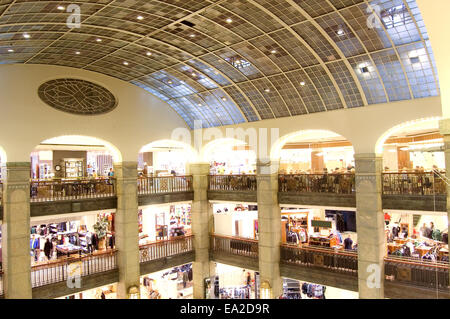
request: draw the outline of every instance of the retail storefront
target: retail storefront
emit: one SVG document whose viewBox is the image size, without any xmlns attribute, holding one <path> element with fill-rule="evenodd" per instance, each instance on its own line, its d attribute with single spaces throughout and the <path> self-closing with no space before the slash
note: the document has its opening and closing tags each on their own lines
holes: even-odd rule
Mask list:
<svg viewBox="0 0 450 319">
<path fill-rule="evenodd" d="M 259 274 L 251 270 L 241 268 L 223 264 L 217 263 L 215 265 L 215 275 L 206 280 L 206 291 L 205 293 L 206 299 L 259 299 Z"/>
<path fill-rule="evenodd" d="M 391 256 L 407 257 L 435 261 L 444 261 L 448 262 L 448 218 L 446 213 L 432 212 L 425 212 L 421 213 L 417 212 L 391 211 L 385 211 L 385 217 L 387 244 L 387 254 Z"/>
<path fill-rule="evenodd" d="M 83 255 L 114 248 L 115 244 L 114 225 L 114 221 L 115 213 L 110 211 L 104 211 L 100 212 L 86 212 L 78 214 L 73 214 L 55 217 L 40 217 L 31 219 L 30 240 L 30 252 L 32 265 L 36 265 L 51 262 L 66 257 Z"/>
<path fill-rule="evenodd" d="M 170 205 L 153 205 L 144 207 L 138 210 L 139 230 L 139 244 L 142 245 L 154 242 L 158 240 L 165 240 L 181 236 L 187 236 L 192 234 L 192 230 L 191 205 L 188 203 L 180 203 L 182 204 Z"/>
<path fill-rule="evenodd" d="M 214 216 L 214 233 L 223 236 L 229 236 L 253 239 L 258 239 L 258 214 L 256 205 L 234 204 L 213 204 Z"/>
<path fill-rule="evenodd" d="M 283 278 L 283 294 L 279 299 L 358 299 L 358 293 L 353 291 L 345 290 L 329 286 L 326 286 L 313 283 L 300 281 L 287 278 Z"/>
<path fill-rule="evenodd" d="M 320 208 L 302 209 L 290 209 L 282 208 L 281 213 L 281 239 L 283 244 L 297 245 L 302 246 L 311 246 L 323 248 L 329 248 L 351 250 L 357 250 L 356 218 L 354 211 L 328 210 Z"/>
<path fill-rule="evenodd" d="M 110 284 L 112 285 L 107 285 L 105 286 L 92 289 L 81 292 L 75 294 L 62 297 L 55 299 L 117 299 L 117 284 Z"/>
<path fill-rule="evenodd" d="M 145 275 L 140 277 L 140 283 L 141 299 L 193 299 L 193 274 L 192 265 L 191 263 Z"/>
</svg>

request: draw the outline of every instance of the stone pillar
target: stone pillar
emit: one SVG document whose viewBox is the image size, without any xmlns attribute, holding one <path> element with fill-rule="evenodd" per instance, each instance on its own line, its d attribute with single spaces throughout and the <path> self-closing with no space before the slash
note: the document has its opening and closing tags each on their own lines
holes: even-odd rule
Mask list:
<svg viewBox="0 0 450 319">
<path fill-rule="evenodd" d="M 10 162 L 6 164 L 6 176 L 3 187 L 3 213 L 2 236 L 2 265 L 4 273 L 3 280 L 5 298 L 12 299 L 32 299 L 31 276 L 30 239 L 30 162 Z"/>
<path fill-rule="evenodd" d="M 356 192 L 356 211 L 357 231 L 358 253 L 358 273 L 359 295 L 360 299 L 380 299 L 384 298 L 384 258 L 386 254 L 386 242 L 384 216 L 382 209 L 382 198 L 381 193 L 382 181 L 381 177 L 382 167 L 382 157 L 375 154 L 355 154 Z"/>
<path fill-rule="evenodd" d="M 449 223 L 450 219 L 450 182 L 449 184 L 450 178 L 450 119 L 448 118 L 440 121 L 440 131 L 441 133 L 444 137 L 444 146 L 445 162 L 446 174 L 447 182 L 446 180 L 447 196 L 447 213 L 448 219 L 447 223 Z"/>
<path fill-rule="evenodd" d="M 282 293 L 282 279 L 280 275 L 280 266 L 281 222 L 281 211 L 278 202 L 278 172 L 279 162 L 268 162 L 257 161 L 257 203 L 258 207 L 259 247 L 259 265 L 260 279 L 261 283 L 267 281 L 272 289 L 272 298 L 278 298 Z"/>
<path fill-rule="evenodd" d="M 121 299 L 127 298 L 128 291 L 130 287 L 135 286 L 139 288 L 140 284 L 139 238 L 138 227 L 138 209 L 137 186 L 137 162 L 123 162 L 114 164 L 114 169 L 116 180 L 117 204 L 117 209 L 115 219 L 115 244 L 118 251 L 117 259 L 119 271 L 119 280 L 117 292 L 117 297 Z"/>
<path fill-rule="evenodd" d="M 191 213 L 192 217 L 192 231 L 194 238 L 195 260 L 193 264 L 193 293 L 195 299 L 203 299 L 205 295 L 204 279 L 212 276 L 211 269 L 209 253 L 210 243 L 210 234 L 213 230 L 213 219 L 212 206 L 208 201 L 207 195 L 208 183 L 208 177 L 210 170 L 210 163 L 193 163 L 189 165 L 189 171 L 193 178 L 194 199 L 192 203 Z"/>
</svg>

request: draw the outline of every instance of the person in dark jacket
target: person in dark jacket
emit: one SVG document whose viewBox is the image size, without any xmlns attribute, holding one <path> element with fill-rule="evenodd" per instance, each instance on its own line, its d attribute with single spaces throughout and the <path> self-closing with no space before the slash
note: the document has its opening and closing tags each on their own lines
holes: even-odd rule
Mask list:
<svg viewBox="0 0 450 319">
<path fill-rule="evenodd" d="M 351 250 L 352 248 L 353 242 L 350 235 L 348 235 L 348 236 L 344 241 L 344 249 L 347 250 Z"/>
<path fill-rule="evenodd" d="M 52 259 L 51 258 L 51 253 L 53 249 L 53 245 L 50 240 L 51 239 L 47 238 L 45 243 L 44 246 L 44 253 L 48 260 Z"/>
</svg>

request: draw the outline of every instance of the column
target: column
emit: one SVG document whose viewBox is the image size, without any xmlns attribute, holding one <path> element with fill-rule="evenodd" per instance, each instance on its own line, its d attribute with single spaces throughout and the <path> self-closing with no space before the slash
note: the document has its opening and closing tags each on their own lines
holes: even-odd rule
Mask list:
<svg viewBox="0 0 450 319">
<path fill-rule="evenodd" d="M 447 203 L 447 209 L 448 223 L 450 220 L 450 196 L 447 194 L 450 194 L 450 185 L 449 180 L 450 182 L 450 119 L 448 118 L 440 121 L 440 131 L 441 133 L 444 137 L 444 145 L 445 163 L 446 173 Z"/>
<path fill-rule="evenodd" d="M 382 198 L 381 193 L 382 181 L 381 177 L 382 167 L 382 157 L 375 154 L 355 154 L 356 192 L 356 212 L 358 251 L 358 273 L 359 295 L 360 299 L 384 299 L 384 257 L 386 253 L 386 242 L 384 218 L 382 207 Z"/>
<path fill-rule="evenodd" d="M 118 251 L 117 260 L 119 271 L 119 282 L 117 292 L 117 297 L 121 299 L 127 298 L 128 292 L 131 287 L 135 286 L 139 288 L 140 284 L 139 238 L 138 229 L 138 209 L 137 186 L 137 162 L 123 162 L 114 164 L 114 170 L 116 179 L 117 207 L 115 219 L 115 244 Z"/>
<path fill-rule="evenodd" d="M 193 178 L 194 199 L 192 203 L 191 213 L 192 217 L 192 231 L 194 238 L 195 260 L 193 264 L 193 289 L 194 299 L 203 299 L 205 292 L 204 280 L 212 275 L 209 255 L 210 239 L 210 234 L 213 230 L 213 219 L 212 206 L 208 201 L 207 195 L 208 185 L 208 178 L 210 167 L 210 163 L 193 163 L 189 165 L 189 171 Z"/>
<path fill-rule="evenodd" d="M 257 203 L 258 207 L 259 247 L 259 270 L 261 283 L 268 282 L 272 290 L 272 298 L 278 298 L 282 293 L 282 279 L 280 275 L 280 266 L 281 222 L 281 211 L 278 202 L 278 174 L 279 162 L 257 161 Z"/>
<path fill-rule="evenodd" d="M 5 298 L 12 299 L 32 299 L 31 276 L 30 241 L 30 168 L 31 166 L 29 162 L 10 162 L 6 164 L 6 176 L 3 187 L 3 213 L 2 236 L 2 265 L 4 272 L 3 278 Z"/>
</svg>

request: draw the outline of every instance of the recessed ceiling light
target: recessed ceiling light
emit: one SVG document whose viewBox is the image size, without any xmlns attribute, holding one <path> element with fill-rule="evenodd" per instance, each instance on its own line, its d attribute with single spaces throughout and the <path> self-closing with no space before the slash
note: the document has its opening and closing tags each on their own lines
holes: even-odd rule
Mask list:
<svg viewBox="0 0 450 319">
<path fill-rule="evenodd" d="M 193 34 L 188 35 L 192 38 L 193 38 L 197 35 Z"/>
<path fill-rule="evenodd" d="M 61 10 L 65 10 L 65 7 L 61 5 L 60 5 L 56 7 L 58 8 L 56 9 Z"/>
<path fill-rule="evenodd" d="M 198 103 L 198 106 L 202 106 L 202 104 L 200 103 Z"/>
<path fill-rule="evenodd" d="M 223 100 L 221 101 L 227 101 L 227 98 L 225 97 L 220 98 Z"/>
<path fill-rule="evenodd" d="M 11 53 L 14 52 L 14 51 L 15 50 L 11 49 L 6 50 Z"/>
<path fill-rule="evenodd" d="M 271 89 L 267 88 L 263 91 L 268 92 L 270 92 L 270 90 Z"/>
<path fill-rule="evenodd" d="M 271 50 L 271 53 L 274 54 L 278 52 L 274 49 L 275 50 Z"/>
<path fill-rule="evenodd" d="M 214 74 L 217 75 L 220 73 L 217 71 L 215 71 Z"/>
<path fill-rule="evenodd" d="M 227 23 L 231 23 L 234 21 L 230 18 L 227 18 L 226 21 Z"/>
<path fill-rule="evenodd" d="M 124 61 L 123 64 L 127 66 L 130 64 L 126 61 Z"/>
<path fill-rule="evenodd" d="M 145 18 L 142 16 L 138 16 L 137 18 L 138 20 L 142 20 Z"/>
<path fill-rule="evenodd" d="M 24 38 L 29 39 L 31 37 L 28 33 L 24 33 L 23 36 Z"/>
<path fill-rule="evenodd" d="M 169 79 L 167 83 L 169 84 L 171 84 L 174 83 L 170 80 Z"/>
<path fill-rule="evenodd" d="M 98 38 L 97 37 L 96 42 L 102 42 L 102 39 Z"/>
<path fill-rule="evenodd" d="M 303 80 L 301 83 L 300 81 L 300 85 L 303 86 L 306 84 Z"/>
<path fill-rule="evenodd" d="M 192 76 L 195 77 L 197 76 L 196 73 L 191 73 Z"/>
<path fill-rule="evenodd" d="M 76 51 L 75 53 L 76 55 L 80 55 L 82 53 L 80 51 Z"/>
<path fill-rule="evenodd" d="M 344 30 L 342 29 L 338 29 L 337 31 L 337 35 L 341 36 L 345 34 Z"/>
</svg>

